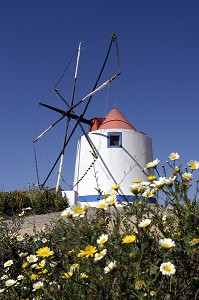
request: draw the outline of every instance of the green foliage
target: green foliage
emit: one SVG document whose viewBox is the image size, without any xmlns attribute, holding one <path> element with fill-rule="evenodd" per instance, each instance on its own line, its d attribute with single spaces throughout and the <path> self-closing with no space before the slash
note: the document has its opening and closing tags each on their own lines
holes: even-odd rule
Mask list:
<svg viewBox="0 0 199 300">
<path fill-rule="evenodd" d="M 79 203 L 71 208 L 65 209 L 59 219 L 53 222 L 41 232 L 37 232 L 32 236 L 26 235 L 20 236 L 20 224 L 14 225 L 12 233 L 5 223 L 1 222 L 0 241 L 1 260 L 0 277 L 0 299 L 10 300 L 19 299 L 23 300 L 38 299 L 71 299 L 104 300 L 137 299 L 178 300 L 198 299 L 199 263 L 198 249 L 199 243 L 199 219 L 198 184 L 191 200 L 188 195 L 190 190 L 193 170 L 187 176 L 187 180 L 181 168 L 176 169 L 175 161 L 169 167 L 171 171 L 168 178 L 163 167 L 164 177 L 153 178 L 146 182 L 136 182 L 129 188 L 134 192 L 135 198 L 134 202 L 117 205 L 115 193 L 104 196 L 105 205 L 99 204 L 99 208 L 90 208 L 86 205 Z M 146 192 L 152 191 L 157 200 L 156 204 L 149 204 L 148 199 L 142 195 Z M 150 167 L 159 174 L 156 166 Z M 159 200 L 163 198 L 165 202 L 160 205 Z"/>
<path fill-rule="evenodd" d="M 57 193 L 52 190 L 31 190 L 27 191 L 22 191 L 4 192 L 0 192 L 0 215 L 9 216 L 14 216 L 23 212 L 27 208 L 31 208 L 31 210 L 26 210 L 30 213 L 42 214 L 55 211 L 60 211 L 64 209 L 68 204 L 67 199 L 60 194 L 62 193 Z"/>
</svg>

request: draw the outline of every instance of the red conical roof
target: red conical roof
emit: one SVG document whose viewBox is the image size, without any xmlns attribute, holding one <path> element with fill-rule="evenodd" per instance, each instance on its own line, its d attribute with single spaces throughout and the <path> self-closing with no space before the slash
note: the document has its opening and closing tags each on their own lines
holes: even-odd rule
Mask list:
<svg viewBox="0 0 199 300">
<path fill-rule="evenodd" d="M 118 109 L 114 108 L 107 114 L 105 118 L 96 118 L 92 120 L 93 122 L 93 126 L 91 126 L 90 131 L 96 130 L 107 129 L 112 129 L 116 128 L 123 129 L 127 129 L 136 130 L 128 121 Z"/>
</svg>

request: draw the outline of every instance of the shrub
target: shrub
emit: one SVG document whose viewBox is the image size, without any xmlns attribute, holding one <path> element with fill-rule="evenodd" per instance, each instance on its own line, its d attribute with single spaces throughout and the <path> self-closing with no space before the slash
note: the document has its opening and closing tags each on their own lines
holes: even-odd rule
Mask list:
<svg viewBox="0 0 199 300">
<path fill-rule="evenodd" d="M 63 210 L 67 205 L 68 207 L 68 202 L 66 198 L 61 195 L 61 192 L 57 193 L 53 190 L 30 190 L 28 191 L 22 191 L 4 192 L 0 192 L 0 215 L 9 216 L 15 216 L 15 215 L 23 212 L 25 208 L 31 208 L 28 213 L 33 213 L 42 214 L 55 211 L 59 211 Z"/>
</svg>

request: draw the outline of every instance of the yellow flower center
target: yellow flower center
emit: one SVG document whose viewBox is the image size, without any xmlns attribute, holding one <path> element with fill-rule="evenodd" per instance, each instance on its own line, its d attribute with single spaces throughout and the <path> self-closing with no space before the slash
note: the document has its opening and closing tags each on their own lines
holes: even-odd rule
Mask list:
<svg viewBox="0 0 199 300">
<path fill-rule="evenodd" d="M 74 209 L 74 212 L 77 214 L 81 214 L 85 211 L 84 210 L 82 207 L 78 207 Z"/>
<path fill-rule="evenodd" d="M 107 207 L 106 203 L 104 202 L 105 203 L 100 203 L 99 206 L 99 208 L 103 208 L 103 209 Z"/>
<path fill-rule="evenodd" d="M 108 200 L 111 205 L 113 205 L 115 202 L 115 198 L 111 198 Z"/>
<path fill-rule="evenodd" d="M 96 258 L 100 258 L 100 257 L 104 256 L 104 252 L 98 252 L 100 253 L 96 253 L 95 256 Z"/>
<path fill-rule="evenodd" d="M 164 242 L 162 245 L 163 248 L 169 249 L 171 246 L 171 244 L 167 242 Z"/>
<path fill-rule="evenodd" d="M 172 267 L 171 267 L 167 265 L 166 265 L 163 267 L 164 271 L 169 272 L 173 271 L 172 270 Z"/>
<path fill-rule="evenodd" d="M 101 238 L 100 243 L 100 245 L 102 245 L 106 242 L 106 238 L 104 237 L 105 238 Z"/>
</svg>

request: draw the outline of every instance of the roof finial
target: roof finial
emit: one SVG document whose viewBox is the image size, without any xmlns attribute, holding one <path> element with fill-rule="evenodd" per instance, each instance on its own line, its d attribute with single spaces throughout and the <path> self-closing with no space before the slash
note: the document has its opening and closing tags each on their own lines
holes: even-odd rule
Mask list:
<svg viewBox="0 0 199 300">
<path fill-rule="evenodd" d="M 113 104 L 113 108 L 117 108 L 117 103 L 115 101 Z"/>
</svg>

